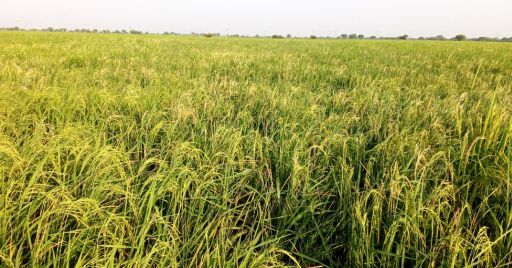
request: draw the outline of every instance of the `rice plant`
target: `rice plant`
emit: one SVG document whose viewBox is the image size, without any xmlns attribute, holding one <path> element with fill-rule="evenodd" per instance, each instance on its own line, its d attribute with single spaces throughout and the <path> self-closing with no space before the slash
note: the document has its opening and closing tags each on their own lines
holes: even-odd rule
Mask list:
<svg viewBox="0 0 512 268">
<path fill-rule="evenodd" d="M 512 46 L 505 43 L 224 38 L 66 33 L 1 33 L 0 38 L 0 267 L 370 267 L 504 267 L 512 265 Z"/>
</svg>

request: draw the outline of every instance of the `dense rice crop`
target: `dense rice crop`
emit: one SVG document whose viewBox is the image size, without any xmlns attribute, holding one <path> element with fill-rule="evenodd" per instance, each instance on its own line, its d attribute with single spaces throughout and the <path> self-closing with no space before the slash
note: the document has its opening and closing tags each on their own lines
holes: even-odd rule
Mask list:
<svg viewBox="0 0 512 268">
<path fill-rule="evenodd" d="M 0 33 L 0 266 L 11 267 L 123 266 L 140 267 L 381 266 L 506 266 L 512 263 L 512 48 L 511 44 L 419 41 L 288 40 L 47 33 L 5 33 Z"/>
</svg>

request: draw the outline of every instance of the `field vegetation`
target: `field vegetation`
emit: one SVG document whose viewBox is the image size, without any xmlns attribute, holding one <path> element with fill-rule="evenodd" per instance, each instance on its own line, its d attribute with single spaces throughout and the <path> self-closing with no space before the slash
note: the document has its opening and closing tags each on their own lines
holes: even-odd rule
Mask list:
<svg viewBox="0 0 512 268">
<path fill-rule="evenodd" d="M 512 45 L 505 43 L 363 40 L 213 38 L 146 35 L 111 35 L 76 33 L 0 32 L 0 267 L 256 267 L 277 266 L 504 267 L 512 264 Z"/>
</svg>

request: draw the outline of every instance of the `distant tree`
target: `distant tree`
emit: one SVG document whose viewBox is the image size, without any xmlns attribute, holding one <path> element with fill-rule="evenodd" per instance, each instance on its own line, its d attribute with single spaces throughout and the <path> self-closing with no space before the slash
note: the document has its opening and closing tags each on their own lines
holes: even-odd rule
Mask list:
<svg viewBox="0 0 512 268">
<path fill-rule="evenodd" d="M 204 34 L 205 37 L 210 38 L 214 36 L 212 33 L 208 33 Z"/>
<path fill-rule="evenodd" d="M 357 34 L 350 34 L 349 37 L 351 39 L 357 39 Z"/>
<path fill-rule="evenodd" d="M 272 35 L 271 38 L 276 39 L 281 39 L 284 37 L 281 35 Z"/>
<path fill-rule="evenodd" d="M 504 37 L 500 40 L 504 42 L 512 42 L 512 37 L 506 38 L 508 37 Z"/>
<path fill-rule="evenodd" d="M 458 41 L 463 41 L 467 40 L 467 37 L 463 34 L 459 34 L 455 36 L 454 39 Z"/>
<path fill-rule="evenodd" d="M 1 31 L 27 31 L 23 28 L 17 27 L 8 27 L 4 28 L 0 28 Z M 48 29 L 43 29 L 40 31 L 45 31 Z M 38 31 L 40 30 L 35 30 Z"/>
<path fill-rule="evenodd" d="M 288 38 L 292 38 L 292 35 L 291 34 L 287 34 L 286 37 Z"/>
<path fill-rule="evenodd" d="M 407 40 L 408 39 L 408 35 L 401 35 L 403 36 L 399 36 L 398 39 L 403 40 Z"/>
<path fill-rule="evenodd" d="M 378 38 L 374 35 L 372 36 L 370 36 L 369 39 L 376 39 Z"/>
<path fill-rule="evenodd" d="M 356 37 L 359 39 L 364 39 L 365 36 L 362 34 L 360 34 Z"/>
<path fill-rule="evenodd" d="M 311 34 L 310 39 L 317 39 L 317 36 L 313 35 L 312 36 Z"/>
<path fill-rule="evenodd" d="M 426 38 L 423 37 L 419 37 L 418 40 L 424 40 Z"/>
<path fill-rule="evenodd" d="M 425 39 L 429 40 L 434 40 L 443 41 L 447 39 L 442 35 L 438 35 L 434 37 L 429 37 Z"/>
<path fill-rule="evenodd" d="M 137 30 L 130 30 L 130 32 L 129 30 L 130 34 L 142 34 L 142 32 Z"/>
<path fill-rule="evenodd" d="M 342 39 L 348 39 L 348 35 L 346 34 L 342 34 L 340 35 Z"/>
<path fill-rule="evenodd" d="M 123 34 L 127 34 L 128 32 L 125 30 L 121 30 L 122 35 Z"/>
<path fill-rule="evenodd" d="M 498 41 L 499 39 L 487 37 L 480 37 L 475 40 L 477 41 L 482 41 L 486 42 L 491 41 Z"/>
</svg>

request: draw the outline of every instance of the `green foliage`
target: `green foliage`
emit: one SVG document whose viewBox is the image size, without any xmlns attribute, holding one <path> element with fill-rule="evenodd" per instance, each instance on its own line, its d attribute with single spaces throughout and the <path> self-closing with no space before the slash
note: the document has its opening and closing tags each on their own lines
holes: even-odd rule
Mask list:
<svg viewBox="0 0 512 268">
<path fill-rule="evenodd" d="M 437 35 L 437 36 L 430 38 L 430 39 L 442 41 L 446 40 L 446 38 L 442 35 Z"/>
<path fill-rule="evenodd" d="M 479 37 L 475 39 L 476 41 L 489 42 L 495 42 L 500 41 L 500 39 L 488 37 Z"/>
<path fill-rule="evenodd" d="M 466 36 L 462 34 L 459 34 L 455 36 L 454 39 L 458 41 L 463 41 L 467 40 L 467 37 Z"/>
<path fill-rule="evenodd" d="M 0 37 L 0 267 L 254 267 L 283 266 L 370 267 L 505 267 L 512 262 L 512 76 L 511 46 L 505 43 L 451 42 L 338 41 L 289 39 L 278 42 L 266 39 L 201 38 L 174 36 L 1 32 Z"/>
</svg>

